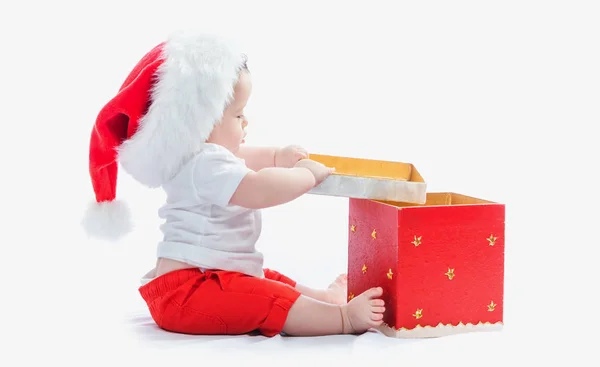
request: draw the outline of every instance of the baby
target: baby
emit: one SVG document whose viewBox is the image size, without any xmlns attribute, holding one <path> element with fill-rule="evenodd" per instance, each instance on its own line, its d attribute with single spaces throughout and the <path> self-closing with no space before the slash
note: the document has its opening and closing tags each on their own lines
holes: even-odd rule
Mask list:
<svg viewBox="0 0 600 367">
<path fill-rule="evenodd" d="M 244 334 L 256 331 L 268 337 L 281 333 L 298 336 L 313 336 L 363 332 L 382 323 L 384 308 L 381 288 L 373 288 L 347 302 L 346 277 L 342 274 L 325 290 L 310 289 L 274 270 L 263 268 L 263 255 L 254 247 L 261 233 L 261 209 L 284 204 L 305 194 L 329 176 L 334 170 L 310 159 L 307 152 L 297 145 L 280 148 L 248 146 L 244 144 L 248 122 L 243 112 L 251 93 L 251 78 L 244 55 L 232 44 L 218 37 L 196 33 L 178 32 L 146 54 L 134 68 L 115 97 L 100 111 L 90 140 L 90 173 L 96 197 L 83 223 L 89 234 L 116 239 L 129 231 L 129 215 L 125 203 L 115 200 L 117 160 L 134 179 L 149 187 L 162 187 L 166 193 L 166 203 L 158 212 L 164 223 L 161 227 L 164 237 L 158 244 L 156 266 L 143 277 L 139 291 L 157 325 L 167 331 L 191 334 Z"/>
</svg>

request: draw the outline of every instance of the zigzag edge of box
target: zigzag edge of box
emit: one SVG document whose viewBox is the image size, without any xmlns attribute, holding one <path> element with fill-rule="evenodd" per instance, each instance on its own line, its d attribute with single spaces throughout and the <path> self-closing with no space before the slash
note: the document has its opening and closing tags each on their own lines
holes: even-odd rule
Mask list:
<svg viewBox="0 0 600 367">
<path fill-rule="evenodd" d="M 499 321 L 495 323 L 485 322 L 480 322 L 476 324 L 468 323 L 467 324 L 459 323 L 456 325 L 439 323 L 436 327 L 430 326 L 422 326 L 418 325 L 412 329 L 407 329 L 403 328 L 397 329 L 391 327 L 385 323 L 380 326 L 373 328 L 376 330 L 389 337 L 402 338 L 434 338 L 458 334 L 470 332 L 493 331 L 499 331 L 503 329 L 504 323 Z"/>
</svg>

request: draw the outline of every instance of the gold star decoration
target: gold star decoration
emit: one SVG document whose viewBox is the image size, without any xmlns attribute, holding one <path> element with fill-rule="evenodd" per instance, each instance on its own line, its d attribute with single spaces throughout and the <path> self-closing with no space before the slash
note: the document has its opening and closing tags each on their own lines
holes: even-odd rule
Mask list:
<svg viewBox="0 0 600 367">
<path fill-rule="evenodd" d="M 365 274 L 367 270 L 367 267 L 365 263 L 362 268 L 363 275 L 364 274 Z"/>
<path fill-rule="evenodd" d="M 376 235 L 377 235 L 375 228 L 372 232 L 371 237 L 374 239 L 376 239 Z"/>
<path fill-rule="evenodd" d="M 422 311 L 424 310 L 420 309 L 417 309 L 415 313 L 415 314 L 411 315 L 417 319 L 423 318 L 422 317 Z"/>
<path fill-rule="evenodd" d="M 494 246 L 495 244 L 495 240 L 496 242 L 497 237 L 495 237 L 492 235 L 491 234 L 489 238 L 487 238 L 487 239 L 489 243 L 490 246 Z"/>
<path fill-rule="evenodd" d="M 417 237 L 415 234 L 414 239 L 411 243 L 415 246 L 416 246 L 416 247 L 420 245 L 421 243 L 422 236 Z"/>
<path fill-rule="evenodd" d="M 444 274 L 449 278 L 447 279 L 451 280 L 453 279 L 455 275 L 454 273 L 454 269 L 448 268 L 448 271 Z"/>
<path fill-rule="evenodd" d="M 492 301 L 491 302 L 488 306 L 487 304 L 488 310 L 490 312 L 491 312 L 495 310 L 495 308 L 496 304 Z"/>
<path fill-rule="evenodd" d="M 351 292 L 348 297 L 349 300 L 352 300 L 354 298 L 354 294 Z"/>
<path fill-rule="evenodd" d="M 392 270 L 390 268 L 387 273 L 387 275 L 386 273 L 388 279 L 392 280 L 393 276 Z"/>
<path fill-rule="evenodd" d="M 351 232 L 355 232 L 356 230 L 356 226 L 355 225 L 351 225 L 351 229 L 350 227 Z"/>
</svg>

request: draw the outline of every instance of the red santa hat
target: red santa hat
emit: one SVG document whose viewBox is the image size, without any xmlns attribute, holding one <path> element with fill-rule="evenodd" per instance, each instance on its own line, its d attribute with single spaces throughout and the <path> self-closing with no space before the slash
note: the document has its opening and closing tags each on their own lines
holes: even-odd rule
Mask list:
<svg viewBox="0 0 600 367">
<path fill-rule="evenodd" d="M 95 197 L 84 216 L 83 225 L 88 235 L 110 239 L 117 239 L 131 230 L 130 212 L 125 202 L 116 199 L 118 164 L 138 182 L 150 188 L 159 187 L 173 177 L 184 163 L 198 151 L 222 117 L 225 108 L 232 98 L 234 88 L 245 62 L 245 56 L 234 44 L 220 37 L 193 32 L 183 31 L 174 34 L 146 54 L 133 69 L 115 96 L 99 112 L 91 133 L 89 156 L 89 170 Z"/>
</svg>

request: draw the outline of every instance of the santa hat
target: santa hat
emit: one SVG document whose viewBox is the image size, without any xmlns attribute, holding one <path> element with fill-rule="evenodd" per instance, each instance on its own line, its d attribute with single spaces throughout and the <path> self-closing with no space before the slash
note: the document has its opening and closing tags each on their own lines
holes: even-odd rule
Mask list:
<svg viewBox="0 0 600 367">
<path fill-rule="evenodd" d="M 174 34 L 146 54 L 133 69 L 115 96 L 101 110 L 93 127 L 90 141 L 89 168 L 95 198 L 85 214 L 83 225 L 88 234 L 102 238 L 115 239 L 131 231 L 130 212 L 125 202 L 116 200 L 116 192 L 118 164 L 138 182 L 148 187 L 158 187 L 172 178 L 184 163 L 198 151 L 222 117 L 224 110 L 233 97 L 233 92 L 240 70 L 245 66 L 245 57 L 234 44 L 220 37 L 194 32 L 182 31 Z"/>
</svg>

